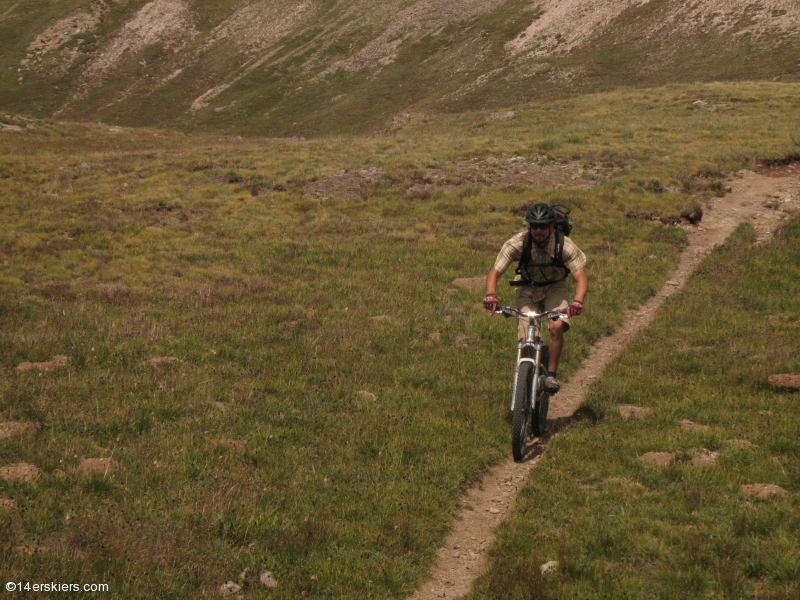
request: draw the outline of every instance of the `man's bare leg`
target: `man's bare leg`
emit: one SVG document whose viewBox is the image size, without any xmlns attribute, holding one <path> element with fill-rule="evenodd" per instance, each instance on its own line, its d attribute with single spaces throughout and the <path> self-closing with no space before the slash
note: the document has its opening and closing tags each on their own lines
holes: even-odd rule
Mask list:
<svg viewBox="0 0 800 600">
<path fill-rule="evenodd" d="M 549 361 L 547 369 L 549 373 L 556 373 L 563 347 L 564 335 L 564 323 L 560 319 L 555 321 L 550 321 L 549 326 L 550 335 L 549 344 Z"/>
</svg>

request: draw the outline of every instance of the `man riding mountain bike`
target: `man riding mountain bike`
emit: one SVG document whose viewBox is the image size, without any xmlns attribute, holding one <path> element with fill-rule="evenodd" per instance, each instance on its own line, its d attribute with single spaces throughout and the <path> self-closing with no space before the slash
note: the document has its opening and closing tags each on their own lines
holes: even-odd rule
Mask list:
<svg viewBox="0 0 800 600">
<path fill-rule="evenodd" d="M 584 270 L 586 263 L 586 256 L 573 242 L 555 227 L 557 215 L 556 210 L 548 204 L 538 203 L 531 206 L 527 211 L 525 219 L 529 227 L 506 241 L 486 279 L 486 295 L 483 301 L 484 307 L 494 313 L 499 303 L 496 293 L 497 281 L 513 261 L 519 261 L 516 278 L 510 284 L 516 287 L 516 307 L 523 311 L 567 309 L 567 319 L 550 320 L 549 362 L 544 383 L 545 389 L 552 394 L 559 392 L 560 384 L 557 378 L 557 370 L 563 346 L 564 334 L 570 328 L 570 318 L 581 314 L 584 300 L 588 290 L 588 280 Z M 574 298 L 570 304 L 566 280 L 570 272 L 577 283 Z M 528 318 L 519 318 L 518 323 L 518 337 L 522 342 L 525 338 L 528 324 Z"/>
</svg>

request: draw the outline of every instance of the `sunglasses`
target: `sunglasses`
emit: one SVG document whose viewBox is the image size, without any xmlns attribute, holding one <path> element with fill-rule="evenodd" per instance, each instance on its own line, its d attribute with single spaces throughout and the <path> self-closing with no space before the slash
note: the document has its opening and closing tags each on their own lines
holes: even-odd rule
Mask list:
<svg viewBox="0 0 800 600">
<path fill-rule="evenodd" d="M 535 230 L 533 229 L 540 230 L 545 230 L 550 228 L 550 224 L 530 224 L 530 229 Z"/>
</svg>

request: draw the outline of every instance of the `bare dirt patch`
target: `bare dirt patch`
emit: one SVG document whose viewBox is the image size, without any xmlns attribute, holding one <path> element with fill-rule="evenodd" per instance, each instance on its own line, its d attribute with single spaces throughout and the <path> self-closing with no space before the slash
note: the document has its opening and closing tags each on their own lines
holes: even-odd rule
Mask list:
<svg viewBox="0 0 800 600">
<path fill-rule="evenodd" d="M 384 168 L 366 168 L 347 171 L 338 171 L 325 178 L 305 184 L 303 191 L 304 195 L 317 198 L 327 197 L 337 199 L 355 199 L 364 197 L 377 185 L 383 181 L 385 173 Z"/>
<path fill-rule="evenodd" d="M 699 424 L 687 419 L 683 420 L 679 421 L 679 424 L 682 429 L 692 431 L 706 431 L 710 430 L 710 426 Z"/>
<path fill-rule="evenodd" d="M 676 460 L 676 453 L 664 452 L 649 452 L 639 457 L 640 461 L 658 466 L 669 466 Z"/>
<path fill-rule="evenodd" d="M 239 451 L 246 451 L 246 444 L 243 440 L 225 439 L 214 439 L 209 442 L 208 446 L 213 449 L 220 446 L 228 448 Z"/>
<path fill-rule="evenodd" d="M 766 241 L 787 217 L 800 213 L 800 179 L 792 177 L 774 178 L 743 171 L 730 181 L 732 192 L 725 197 L 712 200 L 705 211 L 702 226 L 689 227 L 689 243 L 671 280 L 649 301 L 639 309 L 628 312 L 620 330 L 598 342 L 580 368 L 551 401 L 548 429 L 554 435 L 574 414 L 582 403 L 587 389 L 638 333 L 650 323 L 663 302 L 683 287 L 703 257 L 726 239 L 741 222 L 750 221 L 755 228 L 758 241 Z M 462 498 L 462 507 L 457 512 L 452 531 L 437 553 L 437 560 L 430 578 L 410 597 L 414 600 L 460 597 L 468 593 L 472 582 L 486 566 L 485 552 L 494 541 L 494 529 L 512 509 L 516 492 L 523 487 L 530 472 L 545 449 L 542 439 L 530 441 L 525 460 L 518 464 L 510 458 L 499 465 Z M 765 200 L 777 195 L 783 200 L 777 209 L 765 206 Z M 471 549 L 477 558 L 470 555 L 453 557 L 455 547 Z M 491 500 L 504 493 L 504 509 L 500 510 Z"/>
<path fill-rule="evenodd" d="M 231 406 L 227 404 L 219 401 L 215 401 L 211 403 L 218 411 L 224 414 L 226 414 L 231 411 L 230 410 Z"/>
<path fill-rule="evenodd" d="M 620 405 L 617 407 L 622 419 L 628 420 L 633 418 L 638 419 L 642 419 L 649 415 L 654 411 L 650 408 L 647 408 L 630 405 Z"/>
<path fill-rule="evenodd" d="M 0 468 L 0 479 L 8 481 L 18 481 L 28 483 L 32 482 L 39 472 L 39 470 L 36 466 L 26 463 L 17 463 Z"/>
<path fill-rule="evenodd" d="M 771 484 L 751 484 L 747 485 L 742 485 L 740 489 L 744 495 L 763 499 L 767 499 L 774 496 L 788 498 L 789 494 L 785 489 L 777 485 Z"/>
<path fill-rule="evenodd" d="M 161 366 L 179 364 L 183 362 L 182 360 L 176 357 L 169 357 L 166 356 L 162 357 L 153 357 L 143 362 L 152 367 L 157 367 Z"/>
<path fill-rule="evenodd" d="M 692 466 L 701 467 L 707 467 L 716 466 L 719 455 L 719 453 L 703 449 L 696 450 L 696 449 L 689 452 L 692 456 L 690 463 Z"/>
<path fill-rule="evenodd" d="M 12 509 L 16 508 L 17 504 L 16 500 L 10 499 L 0 499 L 0 508 L 7 509 Z"/>
<path fill-rule="evenodd" d="M 734 448 L 738 448 L 745 449 L 750 451 L 754 451 L 758 450 L 758 446 L 754 444 L 747 440 L 737 439 L 731 439 L 724 442 L 727 445 Z"/>
<path fill-rule="evenodd" d="M 104 476 L 110 473 L 121 469 L 121 465 L 115 460 L 111 458 L 87 458 L 80 461 L 78 468 L 79 471 L 85 474 L 99 474 Z"/>
<path fill-rule="evenodd" d="M 44 371 L 45 372 L 50 371 L 64 367 L 68 364 L 69 359 L 67 356 L 59 355 L 53 357 L 51 361 L 41 362 L 21 362 L 16 368 L 16 373 L 23 373 L 32 370 Z"/>
<path fill-rule="evenodd" d="M 27 422 L 8 421 L 0 423 L 0 439 L 9 438 L 18 435 L 29 433 L 35 431 L 38 427 L 37 423 Z"/>
<path fill-rule="evenodd" d="M 777 387 L 796 389 L 800 389 L 800 374 L 775 374 L 769 376 L 768 379 L 769 383 Z"/>
</svg>

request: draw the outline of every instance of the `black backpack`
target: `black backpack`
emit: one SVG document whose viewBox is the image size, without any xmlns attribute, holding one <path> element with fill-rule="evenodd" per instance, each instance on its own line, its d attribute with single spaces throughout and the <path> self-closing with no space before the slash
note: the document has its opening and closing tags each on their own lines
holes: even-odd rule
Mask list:
<svg viewBox="0 0 800 600">
<path fill-rule="evenodd" d="M 515 272 L 524 278 L 510 282 L 510 286 L 522 286 L 526 285 L 541 286 L 549 285 L 563 280 L 570 274 L 570 270 L 564 265 L 563 258 L 563 254 L 564 238 L 569 235 L 572 230 L 572 224 L 569 219 L 570 209 L 562 205 L 552 205 L 555 212 L 555 250 L 552 264 L 543 266 L 551 266 L 563 268 L 565 272 L 562 278 L 555 280 L 538 283 L 534 283 L 524 277 L 522 273 L 523 268 L 528 266 L 531 260 L 531 254 L 533 241 L 529 231 L 525 234 L 520 260 Z"/>
</svg>

